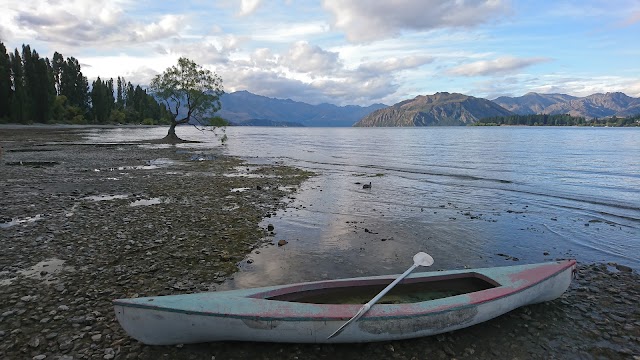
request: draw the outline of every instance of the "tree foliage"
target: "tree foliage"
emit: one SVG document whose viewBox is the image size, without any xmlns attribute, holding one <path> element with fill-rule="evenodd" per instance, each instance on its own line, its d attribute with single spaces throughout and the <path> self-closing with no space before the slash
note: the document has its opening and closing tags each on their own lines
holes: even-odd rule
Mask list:
<svg viewBox="0 0 640 360">
<path fill-rule="evenodd" d="M 0 119 L 8 119 L 10 115 L 11 98 L 13 85 L 11 74 L 11 65 L 10 58 L 3 43 L 0 42 Z"/>
<path fill-rule="evenodd" d="M 588 120 L 583 117 L 576 117 L 566 114 L 558 114 L 554 115 L 542 114 L 534 115 L 514 115 L 498 117 L 489 117 L 478 120 L 473 126 L 488 126 L 511 125 L 538 126 L 608 126 L 612 127 L 633 126 L 640 126 L 640 116 L 621 118 L 614 117 L 602 119 L 592 119 Z"/>
<path fill-rule="evenodd" d="M 171 113 L 172 117 L 167 139 L 180 140 L 175 133 L 176 125 L 189 123 L 196 125 L 207 126 L 211 116 L 221 108 L 220 97 L 224 92 L 221 77 L 190 60 L 181 56 L 176 66 L 171 66 L 152 80 L 150 88 L 156 97 L 164 102 Z"/>
<path fill-rule="evenodd" d="M 126 82 L 124 78 L 118 77 L 115 90 L 113 79 L 103 80 L 97 77 L 90 88 L 87 78 L 83 75 L 79 61 L 73 57 L 64 58 L 61 53 L 55 52 L 51 61 L 47 58 L 43 58 L 28 45 L 22 45 L 22 53 L 17 50 L 8 54 L 5 45 L 0 41 L 0 122 L 29 123 L 58 123 L 87 124 L 141 123 L 168 124 L 171 117 L 167 110 L 142 88 Z"/>
</svg>

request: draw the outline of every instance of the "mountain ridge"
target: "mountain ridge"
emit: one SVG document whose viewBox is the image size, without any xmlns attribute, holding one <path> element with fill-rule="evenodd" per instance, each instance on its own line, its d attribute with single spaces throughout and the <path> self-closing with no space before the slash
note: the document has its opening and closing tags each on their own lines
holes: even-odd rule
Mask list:
<svg viewBox="0 0 640 360">
<path fill-rule="evenodd" d="M 562 94 L 540 94 L 531 92 L 519 97 L 508 97 L 504 96 L 491 100 L 499 105 L 519 115 L 540 114 L 547 114 L 551 115 L 560 114 L 567 114 L 578 117 L 583 117 L 589 119 L 614 116 L 619 117 L 626 117 L 640 114 L 640 98 L 631 97 L 621 92 L 616 92 L 598 93 L 582 97 L 578 97 Z"/>
<path fill-rule="evenodd" d="M 304 126 L 308 127 L 349 126 L 417 126 L 462 125 L 473 123 L 484 117 L 519 115 L 548 114 L 567 114 L 589 119 L 616 116 L 627 117 L 640 114 L 640 98 L 634 98 L 620 92 L 598 93 L 583 97 L 557 93 L 545 94 L 530 92 L 518 97 L 503 96 L 490 100 L 457 93 L 439 92 L 432 95 L 419 95 L 412 99 L 407 99 L 390 106 L 382 104 L 374 104 L 366 107 L 355 105 L 340 106 L 324 103 L 314 105 L 289 99 L 277 99 L 251 93 L 244 90 L 226 94 L 221 97 L 222 109 L 215 114 L 229 120 L 233 125 L 254 126 L 276 126 L 287 127 Z M 374 115 L 379 118 L 372 121 Z"/>
<path fill-rule="evenodd" d="M 388 106 L 383 104 L 373 104 L 367 107 L 352 105 L 341 106 L 325 103 L 314 105 L 289 99 L 277 99 L 251 93 L 245 90 L 225 94 L 221 96 L 222 109 L 215 114 L 237 125 L 253 125 L 257 123 L 264 125 L 279 126 L 293 126 L 297 123 L 301 126 L 313 126 L 318 127 L 339 126 L 344 127 L 351 126 L 362 117 L 373 111 Z"/>
<path fill-rule="evenodd" d="M 471 124 L 484 117 L 513 115 L 513 113 L 489 100 L 457 93 L 439 92 L 432 95 L 419 95 L 412 99 L 402 101 L 386 108 L 376 110 L 361 119 L 352 126 L 357 127 L 399 126 L 403 127 L 412 126 L 446 126 Z"/>
</svg>

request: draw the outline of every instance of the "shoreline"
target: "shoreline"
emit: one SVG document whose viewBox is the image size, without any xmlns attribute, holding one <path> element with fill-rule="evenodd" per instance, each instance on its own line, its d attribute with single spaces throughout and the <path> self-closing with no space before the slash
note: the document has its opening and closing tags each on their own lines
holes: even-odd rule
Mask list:
<svg viewBox="0 0 640 360">
<path fill-rule="evenodd" d="M 381 343 L 346 345 L 318 345 L 235 343 L 230 342 L 175 346 L 145 346 L 127 336 L 116 321 L 110 301 L 116 298 L 208 291 L 238 271 L 236 265 L 261 246 L 275 246 L 266 229 L 258 227 L 261 220 L 286 206 L 286 201 L 296 190 L 312 174 L 289 167 L 250 164 L 213 150 L 173 148 L 144 149 L 132 144 L 113 144 L 77 147 L 81 134 L 68 131 L 44 131 L 44 127 L 0 128 L 4 152 L 0 162 L 1 222 L 22 221 L 0 230 L 4 251 L 0 256 L 0 357 L 10 359 L 34 358 L 44 354 L 47 359 L 153 359 L 162 357 L 176 359 L 216 358 L 221 359 L 263 358 L 311 359 L 342 358 L 472 358 L 489 359 L 499 357 L 538 358 L 578 358 L 638 359 L 640 352 L 640 277 L 637 272 L 604 264 L 580 264 L 578 277 L 561 299 L 518 309 L 501 317 L 467 329 L 433 337 Z"/>
</svg>

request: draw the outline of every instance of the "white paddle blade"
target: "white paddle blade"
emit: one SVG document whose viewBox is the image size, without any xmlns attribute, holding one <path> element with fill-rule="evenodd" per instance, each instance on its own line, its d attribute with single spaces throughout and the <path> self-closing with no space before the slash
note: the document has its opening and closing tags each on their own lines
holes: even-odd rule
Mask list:
<svg viewBox="0 0 640 360">
<path fill-rule="evenodd" d="M 413 258 L 414 264 L 416 264 L 420 266 L 426 266 L 424 267 L 430 266 L 434 263 L 434 259 L 428 254 L 424 252 L 418 252 L 420 253 L 415 254 Z"/>
</svg>

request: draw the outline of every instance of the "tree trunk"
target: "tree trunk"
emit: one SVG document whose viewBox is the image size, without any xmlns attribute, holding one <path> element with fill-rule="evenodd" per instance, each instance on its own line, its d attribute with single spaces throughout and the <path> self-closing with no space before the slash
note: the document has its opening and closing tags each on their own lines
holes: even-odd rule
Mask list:
<svg viewBox="0 0 640 360">
<path fill-rule="evenodd" d="M 177 138 L 177 136 L 175 132 L 175 128 L 177 124 L 176 122 L 172 122 L 170 127 L 168 131 L 167 137 L 173 137 Z"/>
<path fill-rule="evenodd" d="M 176 135 L 175 130 L 177 123 L 178 122 L 172 121 L 167 135 L 163 140 L 164 142 L 171 143 L 178 143 L 183 142 L 185 141 L 181 139 Z"/>
</svg>

